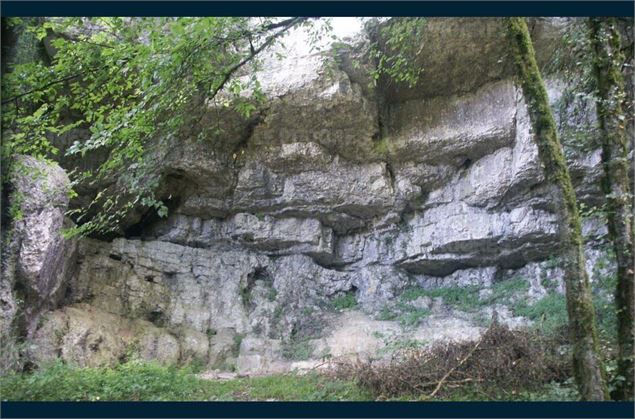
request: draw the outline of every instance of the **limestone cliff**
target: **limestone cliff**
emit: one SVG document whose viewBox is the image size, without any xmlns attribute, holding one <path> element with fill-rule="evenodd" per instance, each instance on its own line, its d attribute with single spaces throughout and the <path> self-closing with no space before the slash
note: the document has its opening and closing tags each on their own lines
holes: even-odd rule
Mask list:
<svg viewBox="0 0 635 419">
<path fill-rule="evenodd" d="M 158 139 L 151 148 L 161 179 L 160 190 L 171 211 L 165 220 L 140 211 L 122 223 L 120 236 L 108 241 L 90 238 L 68 243 L 58 235 L 68 203 L 65 190 L 53 191 L 53 199 L 40 199 L 41 186 L 14 182 L 28 198 L 22 202 L 23 220 L 14 222 L 14 246 L 8 249 L 2 287 L 3 335 L 13 322 L 30 343 L 25 354 L 36 364 L 60 357 L 86 366 L 119 362 L 135 351 L 143 357 L 169 363 L 198 362 L 215 369 L 237 369 L 242 372 L 281 370 L 298 366 L 293 361 L 331 356 L 379 356 L 395 342 L 474 338 L 494 312 L 512 327 L 530 322 L 495 301 L 471 311 L 461 310 L 433 297 L 403 298 L 408 291 L 453 286 L 475 288 L 472 299 L 486 301 L 498 284 L 522 278 L 527 282 L 516 297 L 536 300 L 551 292 L 562 292 L 561 273 L 553 259 L 559 254 L 558 223 L 550 186 L 545 183 L 521 91 L 514 83 L 500 19 L 429 19 L 421 45 L 422 78 L 414 89 L 382 79 L 376 87 L 369 85 L 369 63 L 363 59 L 368 40 L 356 39 L 333 55 L 289 55 L 282 62 L 271 57 L 259 77 L 269 101 L 248 121 L 210 106 L 209 114 L 180 139 Z M 591 205 L 601 203 L 599 151 L 568 153 L 580 201 Z M 562 20 L 536 20 L 533 34 L 542 63 L 548 62 L 566 27 Z M 605 273 L 596 262 L 604 257 L 604 221 L 591 217 L 584 222 L 591 279 Z M 551 99 L 563 127 L 570 117 L 565 108 L 555 106 L 567 84 L 554 73 L 547 78 Z M 224 128 L 218 138 L 198 140 L 202 126 L 220 121 Z M 591 132 L 595 109 L 587 104 L 578 126 Z M 65 185 L 63 170 L 57 167 L 44 170 L 44 177 Z M 84 205 L 93 190 L 85 189 L 70 206 Z M 67 170 L 92 163 L 64 160 L 59 163 Z M 16 308 L 16 297 L 24 300 L 27 308 Z"/>
</svg>

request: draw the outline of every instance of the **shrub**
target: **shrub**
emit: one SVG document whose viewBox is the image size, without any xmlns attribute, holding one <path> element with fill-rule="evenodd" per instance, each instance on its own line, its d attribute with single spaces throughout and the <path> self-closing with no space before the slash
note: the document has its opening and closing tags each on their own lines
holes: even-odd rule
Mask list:
<svg viewBox="0 0 635 419">
<path fill-rule="evenodd" d="M 291 360 L 305 360 L 309 359 L 312 355 L 314 350 L 313 346 L 309 340 L 307 339 L 292 338 L 292 339 L 284 344 L 282 349 L 282 353 L 285 358 Z"/>
</svg>

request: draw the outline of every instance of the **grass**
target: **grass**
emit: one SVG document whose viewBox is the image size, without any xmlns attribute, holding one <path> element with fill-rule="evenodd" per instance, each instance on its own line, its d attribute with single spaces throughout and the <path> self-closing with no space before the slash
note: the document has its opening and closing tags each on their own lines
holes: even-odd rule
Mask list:
<svg viewBox="0 0 635 419">
<path fill-rule="evenodd" d="M 384 306 L 379 313 L 377 318 L 380 320 L 385 321 L 389 321 L 394 320 L 398 317 L 398 313 L 394 311 L 388 306 Z"/>
<path fill-rule="evenodd" d="M 482 287 L 472 285 L 463 287 L 444 287 L 429 289 L 415 288 L 411 288 L 404 291 L 401 296 L 402 301 L 413 301 L 420 297 L 425 296 L 432 298 L 442 298 L 444 303 L 462 311 L 473 311 L 492 304 L 500 302 L 508 302 L 514 296 L 529 289 L 529 284 L 527 280 L 521 277 L 511 279 L 494 283 L 491 288 L 493 293 L 489 296 L 481 299 L 478 294 Z"/>
<path fill-rule="evenodd" d="M 385 346 L 377 353 L 380 355 L 391 354 L 395 352 L 402 351 L 414 350 L 423 348 L 428 342 L 423 340 L 411 339 L 404 339 L 390 340 L 384 339 Z"/>
<path fill-rule="evenodd" d="M 431 310 L 424 308 L 417 308 L 412 306 L 399 304 L 401 314 L 397 318 L 401 326 L 406 327 L 412 327 L 418 325 L 421 320 L 431 314 Z"/>
<path fill-rule="evenodd" d="M 424 308 L 419 308 L 407 303 L 408 302 L 400 301 L 396 305 L 392 306 L 387 305 L 382 308 L 377 317 L 379 320 L 388 321 L 397 320 L 402 327 L 412 327 L 417 325 L 424 318 L 431 314 L 431 310 Z"/>
<path fill-rule="evenodd" d="M 341 311 L 355 308 L 357 305 L 357 301 L 354 293 L 345 293 L 347 294 L 340 295 L 334 298 L 330 302 L 330 308 L 337 311 Z"/>
<path fill-rule="evenodd" d="M 116 401 L 131 400 L 166 401 L 209 400 L 297 400 L 317 401 L 338 400 L 371 400 L 371 396 L 350 381 L 336 379 L 316 374 L 308 374 L 300 376 L 291 374 L 260 377 L 242 378 L 231 380 L 203 380 L 196 377 L 189 368 L 181 369 L 136 361 L 131 361 L 112 368 L 77 368 L 58 362 L 32 374 L 15 374 L 0 378 L 0 387 L 2 391 L 2 400 L 45 400 L 88 401 L 111 400 Z"/>
<path fill-rule="evenodd" d="M 158 364 L 130 361 L 113 368 L 78 368 L 58 362 L 31 374 L 17 374 L 0 377 L 1 400 L 24 401 L 126 401 L 247 401 L 266 400 L 289 401 L 369 401 L 374 399 L 370 393 L 349 380 L 338 379 L 314 373 L 304 375 L 284 374 L 223 380 L 204 380 L 199 378 L 188 368 L 165 367 Z M 502 389 L 495 397 L 485 395 L 476 385 L 460 386 L 446 396 L 444 400 L 461 401 L 474 400 L 577 400 L 577 394 L 572 387 L 554 383 L 537 392 L 524 392 L 513 394 Z M 391 400 L 413 400 L 409 397 Z"/>
<path fill-rule="evenodd" d="M 277 290 L 274 288 L 270 288 L 268 292 L 267 293 L 267 299 L 272 302 L 276 300 L 277 296 Z"/>
<path fill-rule="evenodd" d="M 549 334 L 558 330 L 568 322 L 568 317 L 566 305 L 566 301 L 564 296 L 556 293 L 551 293 L 532 304 L 519 303 L 514 306 L 512 310 L 515 315 L 524 317 L 534 321 L 535 326 L 542 330 L 545 334 Z"/>
<path fill-rule="evenodd" d="M 233 336 L 233 340 L 234 346 L 236 349 L 236 351 L 238 351 L 241 345 L 244 338 L 245 337 L 241 334 L 237 334 Z"/>
<path fill-rule="evenodd" d="M 433 298 L 442 298 L 445 304 L 450 305 L 458 309 L 465 311 L 473 310 L 481 305 L 478 294 L 480 287 L 470 286 L 465 287 L 445 287 L 427 290 L 423 295 Z"/>
<path fill-rule="evenodd" d="M 425 297 L 436 298 L 441 297 L 445 303 L 465 311 L 473 309 L 478 302 L 478 287 L 446 287 L 431 289 L 424 289 L 415 287 L 404 290 L 399 299 L 400 301 L 393 307 L 384 307 L 379 314 L 378 318 L 381 320 L 397 320 L 402 327 L 414 327 L 424 318 L 431 314 L 431 309 L 416 307 L 410 303 L 421 297 Z"/>
<path fill-rule="evenodd" d="M 467 312 L 475 312 L 485 307 L 498 303 L 507 304 L 515 316 L 521 316 L 533 321 L 535 326 L 540 329 L 546 334 L 554 333 L 568 324 L 568 317 L 565 297 L 553 290 L 543 298 L 531 304 L 526 303 L 526 299 L 520 297 L 529 290 L 529 282 L 520 276 L 509 280 L 494 283 L 491 288 L 492 294 L 480 299 L 478 294 L 481 288 L 477 286 L 455 287 L 442 287 L 433 289 L 411 288 L 404 291 L 400 297 L 401 303 L 396 305 L 400 310 L 395 311 L 385 306 L 379 316 L 380 320 L 399 320 L 402 325 L 415 325 L 419 319 L 430 314 L 424 310 L 417 311 L 412 305 L 410 310 L 404 309 L 411 302 L 420 297 L 442 298 L 444 303 L 456 309 Z M 615 284 L 615 277 L 602 277 L 595 285 L 593 300 L 600 335 L 608 338 L 616 335 L 616 318 L 614 304 L 606 296 L 612 294 Z"/>
<path fill-rule="evenodd" d="M 521 277 L 511 279 L 492 284 L 490 295 L 482 298 L 478 295 L 482 287 L 477 286 L 455 287 L 443 287 L 431 289 L 412 288 L 402 292 L 401 301 L 413 301 L 420 297 L 425 296 L 432 298 L 442 298 L 444 303 L 456 309 L 467 312 L 473 312 L 485 307 L 498 303 L 509 305 L 516 315 L 527 317 L 533 320 L 539 319 L 545 313 L 560 318 L 561 312 L 558 297 L 563 298 L 558 294 L 550 294 L 544 299 L 539 301 L 534 305 L 530 306 L 525 303 L 523 298 L 518 298 L 530 288 L 527 280 Z"/>
<path fill-rule="evenodd" d="M 540 329 L 544 333 L 548 335 L 557 332 L 566 326 L 568 322 L 568 316 L 565 296 L 557 293 L 550 293 L 541 299 L 530 305 L 521 300 L 512 306 L 512 310 L 514 315 L 528 318 L 534 322 L 534 326 Z M 600 337 L 610 341 L 615 339 L 617 327 L 617 321 L 614 302 L 608 300 L 604 295 L 598 294 L 593 296 L 593 305 L 595 309 L 597 326 Z"/>
<path fill-rule="evenodd" d="M 90 401 L 103 400 L 190 400 L 202 396 L 201 388 L 195 376 L 188 370 L 165 367 L 156 364 L 131 361 L 112 368 L 74 368 L 59 361 L 32 374 L 19 374 L 2 377 L 0 384 L 3 400 L 62 400 L 75 401 L 86 400 Z"/>
<path fill-rule="evenodd" d="M 453 287 L 443 287 L 431 289 L 413 288 L 404 291 L 401 296 L 402 301 L 413 301 L 420 297 L 425 296 L 432 298 L 442 298 L 444 303 L 459 310 L 468 312 L 477 310 L 483 307 L 500 302 L 508 302 L 515 295 L 528 290 L 530 284 L 523 278 L 520 277 L 512 279 L 498 282 L 492 285 L 492 295 L 481 299 L 478 294 L 482 287 L 477 286 Z"/>
<path fill-rule="evenodd" d="M 492 295 L 486 299 L 484 304 L 488 304 L 502 300 L 508 299 L 523 292 L 527 292 L 529 289 L 529 283 L 524 277 L 517 277 L 515 278 L 494 283 L 492 287 Z"/>
</svg>

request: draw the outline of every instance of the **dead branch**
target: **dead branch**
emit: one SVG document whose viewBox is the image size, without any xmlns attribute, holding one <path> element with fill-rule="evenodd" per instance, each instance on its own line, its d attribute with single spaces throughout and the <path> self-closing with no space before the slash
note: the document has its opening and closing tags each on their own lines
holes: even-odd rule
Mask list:
<svg viewBox="0 0 635 419">
<path fill-rule="evenodd" d="M 440 380 L 435 388 L 432 392 L 428 397 L 430 398 L 434 397 L 441 388 L 450 375 L 458 368 L 464 364 L 474 353 L 478 348 L 483 340 L 483 336 L 486 334 L 483 334 L 474 346 L 470 352 L 456 365 L 447 372 Z"/>
</svg>

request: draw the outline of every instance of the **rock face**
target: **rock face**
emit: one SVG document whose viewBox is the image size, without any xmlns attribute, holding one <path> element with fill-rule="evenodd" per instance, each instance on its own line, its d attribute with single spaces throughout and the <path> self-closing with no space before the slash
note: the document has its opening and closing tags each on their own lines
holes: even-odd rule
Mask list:
<svg viewBox="0 0 635 419">
<path fill-rule="evenodd" d="M 559 254 L 558 223 L 551 188 L 545 182 L 521 90 L 512 81 L 500 19 L 430 19 L 423 40 L 421 87 L 413 89 L 380 81 L 377 87 L 368 87 L 368 63 L 352 66 L 364 44 L 351 46 L 337 64 L 315 54 L 268 66 L 258 76 L 270 100 L 254 120 L 226 116 L 225 141 L 198 141 L 198 126 L 175 147 L 159 142 L 151 148 L 163 174 L 160 190 L 170 192 L 172 208 L 167 219 L 134 225 L 135 233 L 109 242 L 83 238 L 78 244 L 62 240 L 58 233 L 68 201 L 65 195 L 44 196 L 45 186 L 18 180 L 17 187 L 30 197 L 23 203 L 24 220 L 15 224 L 20 243 L 15 272 L 33 307 L 50 309 L 31 333 L 36 364 L 59 356 L 86 365 L 113 364 L 135 352 L 140 357 L 170 363 L 200 362 L 214 369 L 263 372 L 291 368 L 293 360 L 328 356 L 374 356 L 404 340 L 428 343 L 442 339 L 472 339 L 482 331 L 483 323 L 444 304 L 443 299 L 408 294 L 445 287 L 480 287 L 474 299 L 486 299 L 497 282 L 525 278 L 527 299 L 538 299 L 550 292 L 562 292 L 561 273 L 552 259 Z M 597 185 L 602 172 L 597 151 L 571 156 L 570 166 L 582 201 L 591 205 L 603 201 Z M 608 273 L 612 267 L 597 269 L 605 234 L 602 220 L 589 220 L 585 226 L 592 279 Z M 540 57 L 548 57 L 563 25 L 541 21 L 534 27 Z M 502 307 L 492 305 L 478 315 L 490 318 L 494 311 L 511 326 L 528 324 Z M 555 77 L 548 79 L 552 101 L 558 101 L 565 85 Z M 44 168 L 54 186 L 68 183 L 60 168 Z M 555 290 L 544 288 L 546 278 L 557 284 Z"/>
<path fill-rule="evenodd" d="M 74 240 L 64 240 L 61 235 L 62 228 L 71 226 L 71 222 L 65 219 L 65 212 L 68 206 L 69 179 L 64 170 L 56 164 L 43 161 L 27 156 L 17 156 L 11 177 L 11 183 L 13 190 L 11 211 L 14 217 L 9 232 L 5 264 L 3 268 L 4 284 L 11 283 L 13 289 L 17 288 L 26 307 L 25 314 L 25 326 L 28 334 L 33 332 L 34 323 L 42 311 L 56 306 L 62 297 L 66 281 L 75 265 L 74 257 L 76 244 Z M 11 316 L 7 316 L 2 328 L 3 334 L 8 332 L 12 321 Z"/>
</svg>

